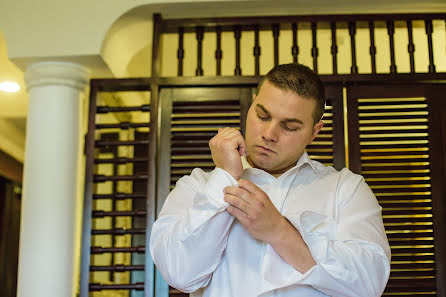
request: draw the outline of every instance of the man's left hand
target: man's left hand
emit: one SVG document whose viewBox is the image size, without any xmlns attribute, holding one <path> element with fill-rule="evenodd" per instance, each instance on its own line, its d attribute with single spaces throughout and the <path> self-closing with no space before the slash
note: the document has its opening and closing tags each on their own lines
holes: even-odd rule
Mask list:
<svg viewBox="0 0 446 297">
<path fill-rule="evenodd" d="M 228 212 L 235 217 L 250 234 L 256 239 L 270 243 L 275 240 L 284 226 L 288 223 L 271 201 L 267 194 L 256 185 L 248 180 L 238 180 L 239 187 L 231 186 L 224 188 L 224 200 L 230 204 L 227 209 Z"/>
</svg>

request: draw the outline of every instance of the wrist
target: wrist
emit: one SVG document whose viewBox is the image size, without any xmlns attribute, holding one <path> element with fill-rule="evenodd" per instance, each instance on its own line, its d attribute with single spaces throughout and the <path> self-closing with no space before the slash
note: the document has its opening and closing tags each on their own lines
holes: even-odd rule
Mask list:
<svg viewBox="0 0 446 297">
<path fill-rule="evenodd" d="M 218 167 L 228 173 L 230 175 L 237 181 L 241 178 L 242 174 L 243 173 L 237 173 L 232 170 L 222 167 Z"/>
<path fill-rule="evenodd" d="M 270 238 L 267 242 L 272 246 L 279 245 L 283 242 L 287 240 L 291 231 L 296 230 L 284 216 L 280 216 L 280 218 L 274 229 Z"/>
</svg>

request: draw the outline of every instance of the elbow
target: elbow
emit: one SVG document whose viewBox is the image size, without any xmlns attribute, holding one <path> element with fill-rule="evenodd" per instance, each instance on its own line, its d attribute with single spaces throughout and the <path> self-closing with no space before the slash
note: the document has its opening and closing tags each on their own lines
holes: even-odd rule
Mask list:
<svg viewBox="0 0 446 297">
<path fill-rule="evenodd" d="M 348 249 L 342 250 L 343 257 L 339 255 L 331 257 L 318 265 L 322 273 L 327 273 L 327 278 L 320 278 L 327 280 L 324 284 L 320 284 L 322 291 L 327 293 L 328 295 L 352 297 L 377 297 L 382 296 L 388 281 L 390 273 L 390 261 L 380 247 L 369 245 L 360 247 L 359 245 L 350 245 Z M 332 265 L 327 265 L 328 262 Z"/>
<path fill-rule="evenodd" d="M 205 286 L 209 283 L 212 276 L 208 275 L 201 277 L 195 277 L 186 272 L 176 268 L 167 266 L 157 265 L 157 267 L 162 275 L 165 281 L 172 287 L 182 292 L 187 293 L 191 293 Z"/>
<path fill-rule="evenodd" d="M 363 283 L 359 286 L 362 287 L 364 291 L 363 295 L 358 296 L 371 297 L 377 297 L 382 296 L 387 284 L 390 274 L 390 263 L 388 258 L 382 253 L 373 253 L 368 260 L 370 261 L 364 261 L 364 257 L 362 260 L 366 263 L 368 262 L 367 267 L 362 267 L 361 271 L 358 275 L 360 280 L 358 282 Z"/>
<path fill-rule="evenodd" d="M 370 296 L 382 296 L 383 293 L 386 287 L 390 274 L 390 263 L 387 257 L 385 256 L 381 256 L 379 260 L 381 261 L 381 265 L 379 265 L 380 268 L 376 271 L 374 276 L 369 276 L 371 277 L 369 278 L 374 280 L 373 285 L 371 289 L 371 293 Z"/>
</svg>

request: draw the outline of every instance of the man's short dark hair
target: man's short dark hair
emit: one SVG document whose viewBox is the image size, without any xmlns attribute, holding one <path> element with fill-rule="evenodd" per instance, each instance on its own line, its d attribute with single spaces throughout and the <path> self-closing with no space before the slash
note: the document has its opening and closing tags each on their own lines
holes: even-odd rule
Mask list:
<svg viewBox="0 0 446 297">
<path fill-rule="evenodd" d="M 321 120 L 325 109 L 325 89 L 323 84 L 318 75 L 313 72 L 310 68 L 301 64 L 293 63 L 288 64 L 284 64 L 276 66 L 265 75 L 260 82 L 257 89 L 257 93 L 258 93 L 264 81 L 267 80 L 276 87 L 285 91 L 291 91 L 300 96 L 306 99 L 311 99 L 316 101 L 316 106 L 313 113 L 314 123 L 315 124 Z"/>
</svg>

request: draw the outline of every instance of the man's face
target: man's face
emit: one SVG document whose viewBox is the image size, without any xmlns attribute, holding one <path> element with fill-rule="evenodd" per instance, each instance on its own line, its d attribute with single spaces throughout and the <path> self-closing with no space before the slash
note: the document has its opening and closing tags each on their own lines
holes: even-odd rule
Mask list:
<svg viewBox="0 0 446 297">
<path fill-rule="evenodd" d="M 305 99 L 290 91 L 284 91 L 276 87 L 267 80 L 265 80 L 260 89 L 257 96 L 254 95 L 254 99 L 247 116 L 245 140 L 246 140 L 248 153 L 248 162 L 254 167 L 262 169 L 277 177 L 295 165 L 297 161 L 303 153 L 307 145 L 311 143 L 319 132 L 323 125 L 323 121 L 313 124 L 313 113 L 316 106 L 316 100 Z"/>
</svg>

